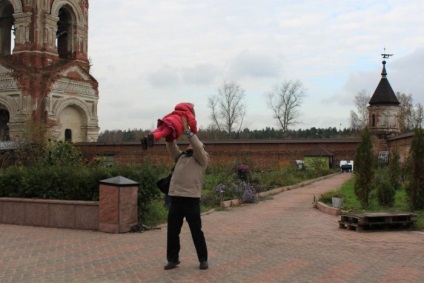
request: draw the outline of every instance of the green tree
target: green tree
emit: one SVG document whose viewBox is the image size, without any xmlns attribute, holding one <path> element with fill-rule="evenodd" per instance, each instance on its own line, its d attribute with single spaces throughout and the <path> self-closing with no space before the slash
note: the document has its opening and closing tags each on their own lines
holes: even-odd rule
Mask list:
<svg viewBox="0 0 424 283">
<path fill-rule="evenodd" d="M 354 159 L 355 168 L 354 172 L 356 177 L 354 187 L 355 194 L 362 206 L 362 207 L 367 208 L 369 203 L 369 196 L 372 189 L 373 180 L 374 176 L 373 159 L 372 147 L 371 134 L 367 125 L 363 130 L 361 136 L 361 142 L 356 149 L 355 160 Z"/>
<path fill-rule="evenodd" d="M 424 133 L 422 128 L 416 128 L 414 131 L 414 137 L 413 137 L 409 155 L 408 166 L 408 181 L 405 187 L 411 209 L 416 210 L 420 209 L 424 209 Z"/>
<path fill-rule="evenodd" d="M 392 151 L 390 158 L 389 156 L 388 174 L 389 180 L 395 190 L 399 189 L 401 184 L 401 174 L 402 170 L 400 162 L 400 156 L 397 147 Z"/>
</svg>

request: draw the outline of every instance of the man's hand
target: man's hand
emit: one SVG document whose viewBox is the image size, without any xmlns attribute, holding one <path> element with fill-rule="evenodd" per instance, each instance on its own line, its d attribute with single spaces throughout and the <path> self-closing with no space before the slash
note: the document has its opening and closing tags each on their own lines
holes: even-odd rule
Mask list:
<svg viewBox="0 0 424 283">
<path fill-rule="evenodd" d="M 184 129 L 185 133 L 186 132 L 190 131 L 190 129 L 188 125 L 187 118 L 186 116 L 182 116 L 182 121 Z"/>
</svg>

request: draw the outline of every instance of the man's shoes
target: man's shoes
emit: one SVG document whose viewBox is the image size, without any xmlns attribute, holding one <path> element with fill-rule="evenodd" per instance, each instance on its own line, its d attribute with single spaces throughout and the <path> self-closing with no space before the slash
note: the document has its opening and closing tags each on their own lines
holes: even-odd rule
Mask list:
<svg viewBox="0 0 424 283">
<path fill-rule="evenodd" d="M 177 267 L 178 264 L 180 264 L 180 261 L 178 260 L 175 262 L 168 262 L 164 267 L 165 270 L 169 270 L 174 268 Z"/>
<path fill-rule="evenodd" d="M 148 141 L 146 137 L 143 137 L 141 140 L 141 145 L 143 149 L 143 150 L 147 150 L 148 148 Z"/>
<path fill-rule="evenodd" d="M 199 269 L 204 270 L 208 269 L 208 262 L 206 261 L 202 262 L 201 262 L 199 266 Z"/>
<path fill-rule="evenodd" d="M 149 147 L 153 147 L 154 143 L 154 135 L 152 134 L 148 134 L 147 139 L 148 148 Z"/>
</svg>

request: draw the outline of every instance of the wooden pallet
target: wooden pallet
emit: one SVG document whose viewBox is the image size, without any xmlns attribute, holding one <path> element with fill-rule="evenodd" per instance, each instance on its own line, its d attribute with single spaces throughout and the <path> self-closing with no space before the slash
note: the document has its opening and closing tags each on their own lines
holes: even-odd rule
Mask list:
<svg viewBox="0 0 424 283">
<path fill-rule="evenodd" d="M 396 212 L 371 212 L 367 213 L 356 213 L 344 214 L 340 215 L 339 228 L 350 230 L 359 231 L 385 230 L 406 229 L 411 228 L 417 220 L 417 215 L 412 213 Z"/>
</svg>

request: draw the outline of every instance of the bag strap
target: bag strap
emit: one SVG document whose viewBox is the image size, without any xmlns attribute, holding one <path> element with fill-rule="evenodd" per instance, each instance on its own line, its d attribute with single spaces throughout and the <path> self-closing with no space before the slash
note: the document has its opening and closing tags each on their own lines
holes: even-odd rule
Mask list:
<svg viewBox="0 0 424 283">
<path fill-rule="evenodd" d="M 176 165 L 178 161 L 181 156 L 182 155 L 186 153 L 184 151 L 180 153 L 176 159 L 174 164 L 171 170 L 171 174 L 172 174 Z"/>
</svg>

